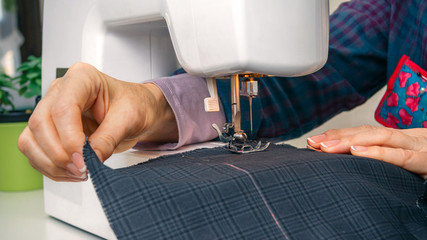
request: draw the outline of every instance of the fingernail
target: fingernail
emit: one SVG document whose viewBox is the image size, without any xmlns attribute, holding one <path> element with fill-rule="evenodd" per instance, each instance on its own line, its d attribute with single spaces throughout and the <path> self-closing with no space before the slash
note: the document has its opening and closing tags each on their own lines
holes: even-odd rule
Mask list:
<svg viewBox="0 0 427 240">
<path fill-rule="evenodd" d="M 318 143 L 322 141 L 322 140 L 326 138 L 326 135 L 324 134 L 320 134 L 322 135 L 318 135 L 311 137 L 310 137 L 306 139 L 312 143 Z"/>
<path fill-rule="evenodd" d="M 85 181 L 88 179 L 88 174 L 85 172 L 81 177 L 82 180 Z"/>
<path fill-rule="evenodd" d="M 87 177 L 83 179 L 84 178 L 80 178 L 70 177 L 68 180 L 68 181 L 73 182 L 84 182 L 88 180 L 88 178 Z"/>
<path fill-rule="evenodd" d="M 72 163 L 68 163 L 66 166 L 67 169 L 70 174 L 76 177 L 80 177 L 82 174 L 79 169 L 75 166 L 76 165 Z"/>
<path fill-rule="evenodd" d="M 360 152 L 364 152 L 368 150 L 368 148 L 364 146 L 351 146 L 351 148 L 353 151 Z"/>
<path fill-rule="evenodd" d="M 86 166 L 84 162 L 84 160 L 81 154 L 76 152 L 72 154 L 72 160 L 75 165 L 81 173 L 86 172 Z"/>
<path fill-rule="evenodd" d="M 77 182 L 75 183 L 79 182 L 83 182 L 83 180 L 79 179 L 71 178 L 67 180 L 70 182 Z"/>
<path fill-rule="evenodd" d="M 310 147 L 312 146 L 307 145 L 306 147 L 311 150 L 318 151 L 316 152 L 321 152 L 321 150 L 316 148 Z"/>
<path fill-rule="evenodd" d="M 76 175 L 75 173 L 68 171 L 66 171 L 66 174 L 72 179 L 78 181 L 82 181 L 87 179 L 87 174 L 85 173 L 81 174 L 80 172 L 81 175 Z"/>
<path fill-rule="evenodd" d="M 340 140 L 332 140 L 330 141 L 323 142 L 322 141 L 321 146 L 325 148 L 329 148 L 337 145 L 340 143 Z"/>
</svg>

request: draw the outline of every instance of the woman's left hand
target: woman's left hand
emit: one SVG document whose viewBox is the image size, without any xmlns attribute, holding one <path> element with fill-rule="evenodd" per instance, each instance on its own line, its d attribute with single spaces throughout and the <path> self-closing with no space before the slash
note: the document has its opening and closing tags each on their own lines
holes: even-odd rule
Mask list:
<svg viewBox="0 0 427 240">
<path fill-rule="evenodd" d="M 329 130 L 320 135 L 314 136 L 307 139 L 308 148 L 323 152 L 332 153 L 351 153 L 352 155 L 371 158 L 391 163 L 412 172 L 422 175 L 427 175 L 427 129 L 422 128 L 408 129 L 395 129 L 383 127 L 377 127 L 366 125 L 364 126 L 333 130 Z"/>
</svg>

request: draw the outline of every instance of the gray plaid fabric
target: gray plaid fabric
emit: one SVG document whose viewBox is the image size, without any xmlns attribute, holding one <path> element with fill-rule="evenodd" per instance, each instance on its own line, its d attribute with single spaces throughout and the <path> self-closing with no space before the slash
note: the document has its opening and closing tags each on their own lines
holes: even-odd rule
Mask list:
<svg viewBox="0 0 427 240">
<path fill-rule="evenodd" d="M 427 219 L 425 213 L 417 205 L 417 201 L 424 191 L 423 181 L 420 177 L 395 166 L 379 161 L 347 155 L 328 154 L 298 149 L 288 146 L 272 146 L 266 151 L 253 154 L 238 155 L 221 148 L 197 150 L 192 152 L 159 158 L 136 166 L 113 170 L 99 162 L 90 146 L 86 143 L 84 154 L 88 169 L 111 226 L 118 239 L 406 239 L 427 239 Z"/>
</svg>

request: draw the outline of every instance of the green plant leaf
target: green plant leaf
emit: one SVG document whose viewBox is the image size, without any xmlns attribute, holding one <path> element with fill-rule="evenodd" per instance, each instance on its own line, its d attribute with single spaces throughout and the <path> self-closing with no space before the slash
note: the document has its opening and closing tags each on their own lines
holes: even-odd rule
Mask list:
<svg viewBox="0 0 427 240">
<path fill-rule="evenodd" d="M 9 81 L 0 81 L 0 87 L 4 87 L 8 88 L 13 89 L 13 82 Z"/>
<path fill-rule="evenodd" d="M 26 92 L 23 96 L 26 98 L 31 98 L 33 96 L 31 92 Z"/>
<path fill-rule="evenodd" d="M 25 93 L 24 96 L 24 97 L 29 98 L 36 96 L 39 96 L 40 95 L 40 91 L 34 90 L 30 90 L 30 91 Z"/>
<path fill-rule="evenodd" d="M 27 98 L 40 95 L 41 93 L 41 57 L 29 56 L 26 61 L 21 64 L 17 69 L 17 71 L 20 74 L 14 78 L 14 82 L 20 85 L 18 90 L 19 94 Z"/>
<path fill-rule="evenodd" d="M 5 74 L 0 74 L 0 81 L 4 81 L 9 80 L 9 76 Z"/>
<path fill-rule="evenodd" d="M 28 90 L 28 87 L 26 86 L 20 89 L 19 90 L 19 95 L 23 96 L 22 95 Z"/>
<path fill-rule="evenodd" d="M 27 62 L 25 62 L 21 64 L 16 70 L 18 72 L 22 72 L 27 70 L 31 68 Z"/>
<path fill-rule="evenodd" d="M 41 90 L 39 85 L 38 84 L 34 82 L 30 82 L 28 86 L 31 90 L 40 91 Z"/>
<path fill-rule="evenodd" d="M 3 0 L 3 4 L 2 6 L 5 10 L 9 12 L 13 12 L 16 11 L 16 1 L 14 0 Z"/>
<path fill-rule="evenodd" d="M 0 99 L 0 108 L 3 109 L 3 112 L 8 111 L 4 108 L 8 106 L 11 107 L 12 110 L 16 109 L 15 108 L 14 104 L 12 102 L 13 96 L 11 95 L 7 92 L 3 91 L 3 93 Z"/>
<path fill-rule="evenodd" d="M 26 75 L 27 77 L 27 78 L 31 80 L 32 79 L 37 78 L 41 75 L 37 72 L 30 72 Z"/>
<path fill-rule="evenodd" d="M 28 78 L 24 75 L 22 76 L 21 77 L 19 83 L 20 85 L 24 85 L 28 82 Z"/>
</svg>

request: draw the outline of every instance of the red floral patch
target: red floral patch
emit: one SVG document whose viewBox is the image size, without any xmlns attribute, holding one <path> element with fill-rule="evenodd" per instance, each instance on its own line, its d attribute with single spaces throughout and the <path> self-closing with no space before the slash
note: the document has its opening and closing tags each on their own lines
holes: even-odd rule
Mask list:
<svg viewBox="0 0 427 240">
<path fill-rule="evenodd" d="M 402 87 L 400 88 L 405 87 L 406 84 L 408 80 L 411 76 L 411 73 L 401 72 L 399 75 L 400 87 Z"/>
<path fill-rule="evenodd" d="M 386 120 L 389 125 L 390 123 L 390 126 L 395 126 L 393 127 L 397 126 L 398 122 L 399 124 L 399 120 L 398 118 L 394 116 L 389 112 L 388 114 L 388 118 Z"/>
<path fill-rule="evenodd" d="M 398 105 L 399 97 L 397 93 L 393 92 L 392 92 L 390 96 L 387 100 L 387 106 L 392 107 L 397 107 Z"/>
<path fill-rule="evenodd" d="M 427 102 L 425 101 L 427 97 L 427 92 L 424 90 L 427 89 L 427 71 L 426 71 L 411 60 L 407 55 L 403 55 L 389 79 L 387 85 L 387 89 L 375 112 L 375 119 L 384 126 L 403 129 L 412 128 L 427 128 Z"/>
<path fill-rule="evenodd" d="M 408 126 L 412 123 L 413 117 L 404 109 L 402 109 L 399 111 L 399 115 L 402 121 L 402 124 Z"/>
<path fill-rule="evenodd" d="M 408 107 L 409 108 L 410 108 L 412 112 L 418 111 L 419 101 L 420 103 L 420 97 L 416 98 L 407 98 L 405 102 L 405 103 Z"/>
<path fill-rule="evenodd" d="M 406 92 L 407 96 L 418 96 L 419 94 L 420 86 L 418 82 L 414 82 L 416 83 L 412 84 L 409 86 L 408 87 Z"/>
</svg>

